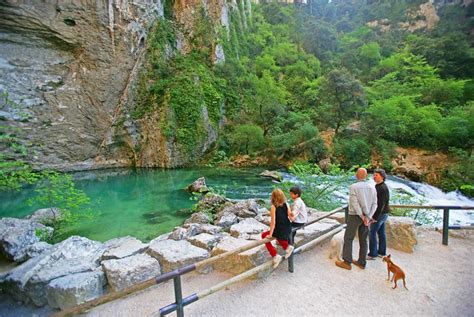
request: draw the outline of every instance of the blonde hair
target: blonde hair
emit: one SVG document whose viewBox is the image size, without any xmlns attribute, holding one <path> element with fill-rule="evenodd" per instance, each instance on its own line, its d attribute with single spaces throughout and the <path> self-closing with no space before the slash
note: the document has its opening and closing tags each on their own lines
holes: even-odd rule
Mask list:
<svg viewBox="0 0 474 317">
<path fill-rule="evenodd" d="M 286 201 L 286 198 L 282 190 L 277 188 L 272 191 L 271 198 L 271 204 L 275 206 L 276 207 L 283 205 Z"/>
</svg>

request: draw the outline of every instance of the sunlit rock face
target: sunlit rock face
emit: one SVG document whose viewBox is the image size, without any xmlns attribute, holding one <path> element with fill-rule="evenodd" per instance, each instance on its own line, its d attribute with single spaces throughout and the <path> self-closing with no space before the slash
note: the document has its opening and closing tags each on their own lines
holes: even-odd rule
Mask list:
<svg viewBox="0 0 474 317">
<path fill-rule="evenodd" d="M 103 150 L 110 141 L 109 131 L 121 109 L 128 101 L 128 93 L 140 64 L 149 30 L 153 24 L 164 13 L 160 1 L 143 0 L 71 1 L 1 1 L 0 6 L 0 88 L 2 94 L 0 118 L 10 125 L 20 127 L 22 131 L 20 138 L 31 147 L 29 160 L 39 167 L 79 169 L 109 165 L 129 165 L 129 157 L 119 151 L 113 155 L 105 155 Z"/>
<path fill-rule="evenodd" d="M 173 17 L 175 44 L 167 47 L 165 54 L 170 58 L 178 52 L 186 54 L 190 51 L 192 37 L 199 25 L 202 10 L 211 23 L 210 32 L 215 38 L 210 49 L 210 59 L 216 64 L 225 62 L 224 46 L 218 43 L 220 32 L 229 32 L 230 18 L 232 10 L 241 10 L 242 24 L 246 24 L 251 14 L 251 4 L 249 0 L 180 0 L 169 3 L 167 7 L 159 0 L 59 1 L 43 1 L 39 2 L 10 0 L 0 2 L 0 118 L 6 125 L 20 128 L 17 136 L 29 150 L 26 160 L 41 169 L 78 170 L 117 166 L 172 167 L 187 165 L 206 152 L 216 140 L 218 131 L 210 125 L 206 105 L 202 106 L 202 120 L 207 135 L 191 154 L 185 151 L 166 136 L 157 123 L 169 113 L 158 113 L 139 119 L 132 119 L 131 112 L 137 102 L 138 82 L 146 64 L 150 34 L 158 20 Z"/>
</svg>

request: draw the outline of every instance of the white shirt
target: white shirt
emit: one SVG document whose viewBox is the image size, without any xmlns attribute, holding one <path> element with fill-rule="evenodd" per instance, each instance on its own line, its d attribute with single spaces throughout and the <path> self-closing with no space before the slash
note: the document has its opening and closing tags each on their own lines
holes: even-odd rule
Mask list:
<svg viewBox="0 0 474 317">
<path fill-rule="evenodd" d="M 366 181 L 358 181 L 349 187 L 350 191 L 349 204 L 349 215 L 357 215 L 361 217 L 363 213 L 367 218 L 371 218 L 375 212 L 377 207 L 377 194 L 374 186 L 373 186 Z"/>
<path fill-rule="evenodd" d="M 296 223 L 306 223 L 308 218 L 308 216 L 306 206 L 302 199 L 299 197 L 294 200 L 294 202 L 292 208 L 292 212 L 296 217 L 297 218 L 293 221 Z"/>
</svg>

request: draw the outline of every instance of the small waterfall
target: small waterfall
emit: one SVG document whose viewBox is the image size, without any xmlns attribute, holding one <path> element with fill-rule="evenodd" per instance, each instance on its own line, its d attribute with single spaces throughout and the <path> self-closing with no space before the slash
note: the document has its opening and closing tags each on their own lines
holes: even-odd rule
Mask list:
<svg viewBox="0 0 474 317">
<path fill-rule="evenodd" d="M 392 204 L 428 205 L 437 206 L 474 206 L 474 200 L 467 197 L 456 191 L 448 192 L 447 193 L 436 187 L 426 184 L 407 180 L 393 176 L 388 176 L 386 183 L 390 190 L 391 197 L 390 202 Z M 474 210 L 452 210 L 450 213 L 450 224 L 463 225 L 474 225 Z M 436 210 L 432 209 L 430 210 L 422 211 L 418 214 L 425 219 L 416 218 L 421 222 L 431 222 L 435 225 L 440 225 L 442 222 L 442 210 Z M 343 204 L 347 203 L 349 193 L 348 188 L 352 182 L 345 186 L 337 189 L 333 194 L 334 199 L 339 201 Z M 289 173 L 282 172 L 283 180 L 294 183 L 304 185 L 297 177 Z M 369 175 L 369 182 L 375 186 L 375 182 L 372 179 L 372 175 Z M 412 214 L 416 214 L 415 210 Z M 354 177 L 353 182 L 356 182 Z"/>
</svg>

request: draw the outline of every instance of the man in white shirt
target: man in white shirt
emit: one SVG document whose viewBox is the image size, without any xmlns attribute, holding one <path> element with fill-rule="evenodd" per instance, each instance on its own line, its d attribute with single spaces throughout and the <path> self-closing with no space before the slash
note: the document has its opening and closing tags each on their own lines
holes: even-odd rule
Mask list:
<svg viewBox="0 0 474 317">
<path fill-rule="evenodd" d="M 336 261 L 336 266 L 349 270 L 351 269 L 351 263 L 365 270 L 368 247 L 367 243 L 368 227 L 377 208 L 377 194 L 374 186 L 373 186 L 366 181 L 367 175 L 367 170 L 364 168 L 359 168 L 356 173 L 357 182 L 349 187 L 350 191 L 348 216 L 346 229 L 344 237 L 343 256 L 343 261 Z M 356 232 L 358 232 L 359 244 L 360 248 L 359 253 L 359 259 L 356 261 L 352 261 L 352 245 Z"/>
<path fill-rule="evenodd" d="M 308 215 L 305 203 L 301 198 L 301 189 L 296 186 L 290 189 L 290 195 L 294 202 L 291 208 L 292 214 L 291 220 L 292 222 L 292 228 L 299 228 L 305 225 L 308 219 Z M 294 238 L 297 232 L 293 230 L 292 237 L 290 240 L 290 244 L 294 245 Z"/>
</svg>

